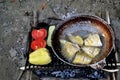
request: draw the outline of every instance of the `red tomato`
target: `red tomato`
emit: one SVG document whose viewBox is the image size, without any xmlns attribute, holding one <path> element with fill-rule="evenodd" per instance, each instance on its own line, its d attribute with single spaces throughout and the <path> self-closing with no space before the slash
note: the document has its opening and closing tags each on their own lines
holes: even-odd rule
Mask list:
<svg viewBox="0 0 120 80">
<path fill-rule="evenodd" d="M 38 29 L 33 29 L 32 32 L 32 37 L 35 39 L 42 38 L 40 39 L 45 39 L 45 38 L 47 35 L 47 30 L 42 28 L 43 29 L 40 29 L 36 30 Z"/>
<path fill-rule="evenodd" d="M 31 45 L 31 49 L 35 50 L 41 48 L 45 48 L 46 46 L 46 41 L 42 39 L 39 39 L 32 41 Z"/>
</svg>

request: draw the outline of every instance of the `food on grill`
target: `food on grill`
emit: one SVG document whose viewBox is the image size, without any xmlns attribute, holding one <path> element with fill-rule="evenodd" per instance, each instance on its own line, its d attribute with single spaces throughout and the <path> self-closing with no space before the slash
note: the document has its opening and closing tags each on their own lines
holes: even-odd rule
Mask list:
<svg viewBox="0 0 120 80">
<path fill-rule="evenodd" d="M 102 46 L 102 43 L 98 34 L 89 34 L 87 38 L 84 40 L 85 46 Z"/>
<path fill-rule="evenodd" d="M 43 28 L 41 29 L 33 29 L 32 32 L 32 37 L 35 39 L 45 39 L 47 35 L 47 30 Z"/>
<path fill-rule="evenodd" d="M 82 44 L 83 46 L 83 40 L 81 36 L 76 36 L 70 35 L 68 36 L 70 41 L 81 46 Z"/>
<path fill-rule="evenodd" d="M 35 39 L 37 40 L 33 40 L 31 43 L 31 48 L 32 50 L 36 50 L 40 48 L 45 48 L 46 46 L 46 41 L 43 39 Z"/>
<path fill-rule="evenodd" d="M 76 36 L 72 35 L 68 35 L 68 38 L 65 38 L 69 40 L 68 41 L 63 39 L 60 39 L 61 46 L 62 46 L 61 50 L 63 55 L 67 60 L 71 62 L 72 60 L 72 63 L 79 64 L 90 64 L 93 59 L 99 54 L 101 49 L 100 48 L 102 45 L 102 41 L 101 43 L 100 37 L 99 35 L 95 33 L 96 34 L 89 34 L 87 38 L 84 40 L 83 41 L 84 37 L 82 39 L 82 37 L 78 35 Z"/>
<path fill-rule="evenodd" d="M 50 26 L 49 28 L 47 41 L 47 45 L 50 46 L 51 46 L 51 40 L 52 34 L 55 28 L 54 24 L 53 26 Z"/>
<path fill-rule="evenodd" d="M 99 54 L 100 52 L 100 48 L 94 47 L 84 47 L 86 46 L 82 47 L 82 50 L 88 55 L 93 58 Z"/>
<path fill-rule="evenodd" d="M 45 48 L 42 48 L 38 49 L 34 51 L 31 53 L 30 52 L 29 59 L 29 63 L 37 65 L 46 65 L 50 63 L 51 61 L 51 59 L 49 51 Z"/>
<path fill-rule="evenodd" d="M 31 35 L 33 36 L 31 37 L 35 39 L 31 42 L 31 48 L 32 50 L 36 50 L 40 48 L 45 48 L 46 46 L 46 41 L 44 39 L 46 38 L 47 34 L 47 30 L 43 28 L 39 29 L 33 29 Z"/>
<path fill-rule="evenodd" d="M 80 50 L 80 47 L 76 44 L 69 42 L 65 40 L 60 40 L 60 41 L 62 45 L 62 53 L 64 57 L 68 60 L 70 60 L 75 56 L 76 52 Z"/>
<path fill-rule="evenodd" d="M 75 58 L 73 59 L 73 63 L 78 64 L 89 64 L 92 60 L 92 58 L 87 55 L 84 51 L 79 51 L 78 53 L 77 51 Z"/>
</svg>

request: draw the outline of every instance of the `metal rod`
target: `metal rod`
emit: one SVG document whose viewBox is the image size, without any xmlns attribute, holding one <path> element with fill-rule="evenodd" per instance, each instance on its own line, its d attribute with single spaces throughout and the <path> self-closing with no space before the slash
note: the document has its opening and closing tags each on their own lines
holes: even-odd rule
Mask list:
<svg viewBox="0 0 120 80">
<path fill-rule="evenodd" d="M 26 66 L 26 69 L 30 69 L 39 68 L 43 68 L 40 66 L 36 66 L 32 65 L 30 66 Z M 116 64 L 119 68 L 120 66 L 120 62 L 117 62 Z M 20 67 L 20 70 L 24 70 L 25 69 L 24 65 L 23 67 Z M 108 66 L 111 66 L 111 64 L 108 64 Z M 115 64 L 112 65 L 115 66 Z"/>
<path fill-rule="evenodd" d="M 32 71 L 30 70 L 29 69 L 26 73 L 26 80 L 32 80 Z"/>
<path fill-rule="evenodd" d="M 107 22 L 108 24 L 111 25 L 111 22 L 110 22 L 110 15 L 109 15 L 109 11 L 108 10 L 106 10 L 106 20 L 107 20 Z M 119 71 L 119 69 L 113 69 L 117 71 L 114 71 L 112 72 L 112 80 L 117 80 L 115 75 L 116 75 L 115 72 Z M 118 53 L 117 52 L 115 53 L 115 57 L 118 62 Z M 117 67 L 120 66 L 120 63 L 116 63 L 116 64 L 114 64 L 114 66 L 117 66 Z M 114 49 L 116 50 L 115 43 L 113 44 Z M 113 65 L 113 64 L 112 65 Z"/>
<path fill-rule="evenodd" d="M 115 73 L 112 73 L 113 80 L 117 80 L 116 79 Z"/>
<path fill-rule="evenodd" d="M 119 61 L 118 54 L 117 50 L 115 54 L 116 61 Z"/>
<path fill-rule="evenodd" d="M 26 71 L 26 69 L 29 69 L 29 67 L 27 65 L 28 64 L 28 61 L 27 60 L 28 60 L 28 57 L 27 58 L 25 58 L 25 60 L 26 62 L 25 63 L 24 69 L 20 69 L 23 70 L 19 75 L 18 77 L 17 80 L 21 80 L 21 79 L 25 71 Z M 35 27 L 37 25 L 37 22 L 38 20 L 37 20 L 38 15 L 37 15 L 37 11 L 35 10 L 33 11 L 33 23 L 31 27 Z M 28 53 L 29 50 L 29 47 L 28 50 L 26 50 L 26 54 Z M 26 45 L 29 46 L 29 43 Z M 28 75 L 26 76 L 28 78 Z M 28 36 L 29 37 L 29 36 Z M 29 38 L 28 39 L 29 39 Z M 28 41 L 29 42 L 29 41 Z"/>
<path fill-rule="evenodd" d="M 108 24 L 111 24 L 110 21 L 109 11 L 107 9 L 106 12 L 106 19 Z"/>
<path fill-rule="evenodd" d="M 35 28 L 38 22 L 38 16 L 39 18 L 38 12 L 39 11 L 35 10 L 33 12 L 33 25 Z"/>
<path fill-rule="evenodd" d="M 108 24 L 111 25 L 109 12 L 110 11 L 106 10 L 106 19 Z M 116 51 L 115 56 L 115 57 L 118 62 L 118 53 Z M 116 49 L 115 44 L 114 42 L 113 46 L 115 50 Z"/>
<path fill-rule="evenodd" d="M 120 67 L 120 62 L 117 62 L 116 65 L 119 67 Z M 110 66 L 111 64 L 109 64 L 107 65 Z M 115 66 L 115 64 L 113 64 L 112 65 Z"/>
<path fill-rule="evenodd" d="M 32 71 L 30 71 L 30 80 L 32 80 Z"/>
<path fill-rule="evenodd" d="M 107 72 L 114 73 L 114 72 L 118 72 L 120 70 L 118 69 L 101 69 Z"/>
<path fill-rule="evenodd" d="M 30 71 L 26 71 L 26 79 L 24 80 L 29 80 L 30 76 Z"/>
<path fill-rule="evenodd" d="M 17 80 L 21 80 L 22 77 L 25 71 L 24 69 L 19 75 L 17 79 Z"/>
</svg>

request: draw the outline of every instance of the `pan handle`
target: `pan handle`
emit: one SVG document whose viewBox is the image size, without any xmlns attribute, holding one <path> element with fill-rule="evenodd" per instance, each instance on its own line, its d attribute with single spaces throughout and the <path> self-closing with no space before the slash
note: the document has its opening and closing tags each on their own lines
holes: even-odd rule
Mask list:
<svg viewBox="0 0 120 80">
<path fill-rule="evenodd" d="M 94 64 L 91 64 L 90 67 L 94 69 L 103 69 L 106 64 L 106 63 L 105 59 L 102 60 Z"/>
</svg>

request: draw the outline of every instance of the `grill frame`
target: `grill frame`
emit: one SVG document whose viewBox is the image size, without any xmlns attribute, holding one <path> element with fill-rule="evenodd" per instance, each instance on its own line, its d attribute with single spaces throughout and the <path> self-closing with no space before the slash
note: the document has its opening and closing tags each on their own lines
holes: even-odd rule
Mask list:
<svg viewBox="0 0 120 80">
<path fill-rule="evenodd" d="M 53 52 L 51 48 L 52 47 L 47 46 L 46 48 L 50 51 L 52 59 L 52 62 L 49 64 L 44 66 L 36 65 L 38 66 L 29 63 L 28 61 L 29 57 L 29 53 L 27 56 L 27 62 L 25 68 L 25 69 L 32 70 L 35 74 L 36 75 L 39 77 L 49 77 L 64 78 L 80 78 L 97 79 L 102 78 L 100 79 L 107 78 L 107 73 L 105 71 L 101 70 L 96 70 L 89 67 L 82 67 L 72 66 L 65 63 L 58 59 L 54 53 Z M 108 69 L 117 69 L 117 62 L 115 57 L 116 49 L 113 49 L 110 54 L 110 56 L 109 54 L 106 58 L 106 66 L 103 68 Z M 32 52 L 34 50 L 31 50 L 30 45 L 31 41 L 33 40 L 31 36 L 31 31 L 34 29 L 38 29 L 42 28 L 39 26 L 41 26 L 48 30 L 50 25 L 46 23 L 42 22 L 42 23 L 38 23 L 37 27 L 32 27 L 30 32 L 29 35 L 28 40 L 29 44 L 28 53 Z M 68 74 L 64 72 L 66 71 L 67 72 L 77 71 L 74 76 L 70 77 L 72 76 L 67 77 L 69 76 L 65 74 Z M 59 71 L 62 73 L 57 76 L 54 74 L 55 75 L 51 75 L 56 72 L 60 72 Z M 93 73 L 97 73 L 98 75 L 102 75 L 98 77 L 97 75 L 96 77 L 94 76 L 95 74 Z M 86 75 L 83 73 L 89 73 L 91 74 L 86 74 Z M 80 74 L 82 71 L 82 75 Z M 75 75 L 79 75 L 80 76 L 77 76 Z M 45 25 L 43 27 L 43 24 Z M 40 74 L 37 73 L 42 73 Z M 62 75 L 63 74 L 65 75 Z M 91 75 L 92 74 L 94 75 Z M 61 75 L 63 76 L 60 76 Z"/>
</svg>

